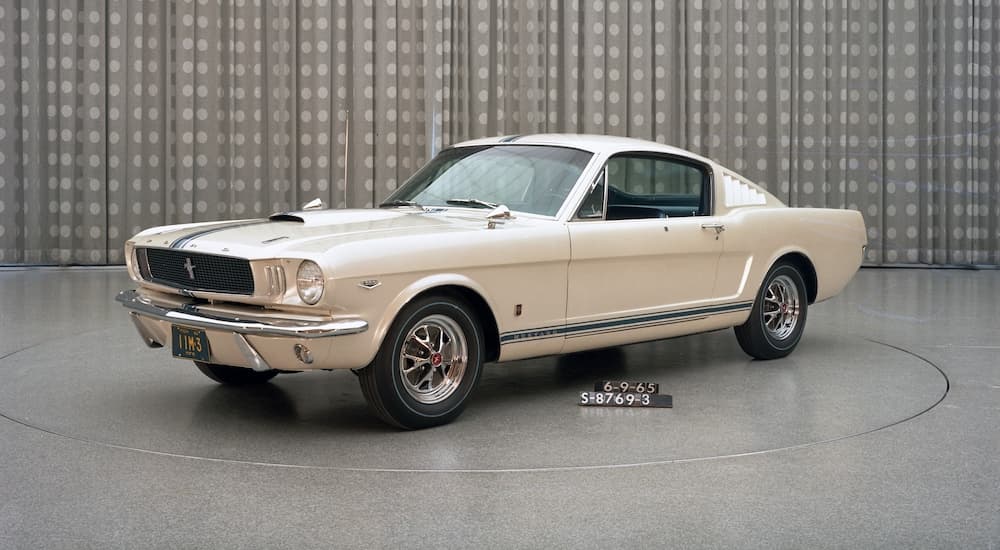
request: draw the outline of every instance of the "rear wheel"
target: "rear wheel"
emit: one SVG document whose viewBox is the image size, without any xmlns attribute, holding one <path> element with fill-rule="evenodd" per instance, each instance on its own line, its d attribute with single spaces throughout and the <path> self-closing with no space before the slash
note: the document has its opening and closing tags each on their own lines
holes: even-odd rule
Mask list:
<svg viewBox="0 0 1000 550">
<path fill-rule="evenodd" d="M 483 334 L 479 324 L 465 303 L 447 296 L 432 296 L 416 300 L 401 311 L 385 338 L 373 363 L 358 372 L 361 388 L 370 408 L 385 422 L 404 429 L 419 429 L 448 423 L 458 417 L 464 408 L 468 397 L 477 385 L 482 366 Z"/>
<path fill-rule="evenodd" d="M 267 382 L 278 374 L 278 370 L 257 371 L 247 368 L 213 364 L 196 361 L 194 363 L 201 372 L 211 379 L 221 384 L 236 386 L 261 384 Z"/>
<path fill-rule="evenodd" d="M 736 337 L 742 349 L 748 354 L 757 359 L 774 359 L 787 356 L 795 349 L 801 337 L 806 321 L 808 301 L 804 280 L 798 268 L 791 263 L 783 262 L 775 265 L 767 274 L 755 300 L 749 319 L 742 325 L 735 327 Z"/>
</svg>

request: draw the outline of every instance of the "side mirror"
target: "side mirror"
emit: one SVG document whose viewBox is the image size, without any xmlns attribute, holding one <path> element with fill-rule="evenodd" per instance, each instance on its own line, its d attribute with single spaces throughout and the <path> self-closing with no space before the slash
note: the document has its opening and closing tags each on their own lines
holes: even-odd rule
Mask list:
<svg viewBox="0 0 1000 550">
<path fill-rule="evenodd" d="M 514 217 L 507 206 L 503 205 L 499 205 L 490 212 L 487 216 L 488 221 L 487 226 L 488 229 L 495 229 L 498 224 L 503 224 L 506 220 L 513 219 Z"/>
</svg>

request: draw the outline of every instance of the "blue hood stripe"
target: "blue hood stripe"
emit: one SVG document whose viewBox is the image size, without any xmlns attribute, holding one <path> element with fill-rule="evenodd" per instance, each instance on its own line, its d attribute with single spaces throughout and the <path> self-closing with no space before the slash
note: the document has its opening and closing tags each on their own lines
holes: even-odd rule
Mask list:
<svg viewBox="0 0 1000 550">
<path fill-rule="evenodd" d="M 251 221 L 239 222 L 222 226 L 216 226 L 199 231 L 193 233 L 179 238 L 170 244 L 170 248 L 175 249 L 179 249 L 196 239 L 204 236 L 210 234 L 230 229 L 270 223 L 270 220 L 255 220 Z"/>
</svg>

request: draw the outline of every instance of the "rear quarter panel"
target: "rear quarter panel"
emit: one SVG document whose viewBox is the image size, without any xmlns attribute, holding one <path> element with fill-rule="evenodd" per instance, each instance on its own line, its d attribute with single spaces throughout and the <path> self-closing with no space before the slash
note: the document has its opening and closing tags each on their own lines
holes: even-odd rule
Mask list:
<svg viewBox="0 0 1000 550">
<path fill-rule="evenodd" d="M 817 286 L 816 302 L 838 295 L 860 267 L 866 242 L 865 226 L 861 214 L 857 211 L 819 208 L 757 207 L 746 207 L 732 210 L 724 216 L 726 227 L 723 250 L 717 281 L 718 295 L 753 300 L 768 270 L 783 256 L 792 253 L 802 254 L 811 262 L 816 272 Z"/>
</svg>

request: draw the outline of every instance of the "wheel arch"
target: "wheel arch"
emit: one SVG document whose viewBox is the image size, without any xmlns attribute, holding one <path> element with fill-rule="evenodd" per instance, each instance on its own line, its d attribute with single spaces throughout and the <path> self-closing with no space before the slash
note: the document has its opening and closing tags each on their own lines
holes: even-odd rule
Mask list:
<svg viewBox="0 0 1000 550">
<path fill-rule="evenodd" d="M 498 360 L 500 351 L 500 344 L 498 324 L 491 308 L 485 299 L 476 291 L 466 286 L 452 284 L 429 288 L 414 296 L 408 303 L 426 296 L 435 295 L 451 296 L 465 303 L 472 308 L 474 314 L 480 322 L 480 326 L 483 333 L 485 347 L 483 361 L 485 363 Z"/>
<path fill-rule="evenodd" d="M 814 303 L 816 299 L 818 291 L 818 282 L 816 270 L 811 260 L 803 253 L 799 251 L 785 253 L 772 262 L 772 267 L 783 262 L 789 263 L 797 267 L 802 275 L 806 288 L 809 305 Z"/>
<path fill-rule="evenodd" d="M 462 276 L 435 275 L 411 284 L 393 301 L 377 329 L 375 343 L 376 350 L 380 347 L 389 329 L 406 306 L 416 300 L 433 295 L 447 296 L 461 301 L 469 306 L 480 324 L 484 339 L 484 363 L 494 361 L 499 358 L 500 350 L 499 324 L 484 290 L 472 280 Z"/>
</svg>

